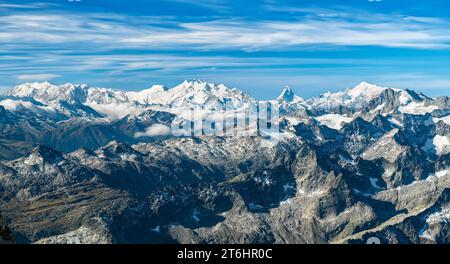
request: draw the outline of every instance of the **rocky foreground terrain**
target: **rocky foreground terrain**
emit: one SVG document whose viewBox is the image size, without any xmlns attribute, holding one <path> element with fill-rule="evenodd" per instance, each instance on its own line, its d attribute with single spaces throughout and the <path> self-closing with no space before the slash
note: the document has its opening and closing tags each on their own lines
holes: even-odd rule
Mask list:
<svg viewBox="0 0 450 264">
<path fill-rule="evenodd" d="M 366 243 L 368 238 L 377 237 L 383 243 L 450 243 L 450 99 L 446 97 L 431 98 L 411 90 L 392 89 L 364 83 L 353 88 L 304 100 L 287 87 L 274 102 L 280 104 L 280 137 L 275 139 L 269 135 L 245 136 L 172 136 L 168 128 L 175 122 L 181 123 L 190 121 L 184 114 L 186 108 L 201 108 L 216 112 L 226 103 L 238 109 L 256 100 L 239 90 L 193 80 L 170 89 L 159 85 L 140 92 L 124 92 L 84 85 L 37 83 L 18 85 L 0 100 L 0 157 L 0 206 L 18 243 Z"/>
</svg>

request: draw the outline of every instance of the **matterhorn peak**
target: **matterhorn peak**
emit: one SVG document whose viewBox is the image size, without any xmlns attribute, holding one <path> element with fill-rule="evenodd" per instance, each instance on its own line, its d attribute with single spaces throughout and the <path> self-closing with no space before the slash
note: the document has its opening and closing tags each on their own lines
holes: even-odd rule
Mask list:
<svg viewBox="0 0 450 264">
<path fill-rule="evenodd" d="M 285 86 L 282 91 L 278 98 L 279 102 L 280 101 L 292 102 L 294 98 L 294 93 L 290 87 L 289 86 Z"/>
<path fill-rule="evenodd" d="M 296 102 L 300 102 L 304 100 L 298 96 L 295 95 L 293 91 L 289 86 L 285 86 L 282 91 L 278 98 L 277 98 L 279 102 L 289 102 L 287 103 Z"/>
</svg>

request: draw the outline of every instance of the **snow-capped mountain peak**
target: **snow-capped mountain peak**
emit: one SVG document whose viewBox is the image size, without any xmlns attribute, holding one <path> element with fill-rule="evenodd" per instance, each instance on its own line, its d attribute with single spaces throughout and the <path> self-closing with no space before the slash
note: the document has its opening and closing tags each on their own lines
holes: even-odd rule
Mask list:
<svg viewBox="0 0 450 264">
<path fill-rule="evenodd" d="M 383 87 L 372 84 L 366 82 L 362 82 L 356 86 L 352 88 L 347 89 L 343 91 L 333 92 L 326 92 L 319 97 L 310 98 L 306 103 L 310 109 L 318 109 L 328 111 L 343 107 L 355 110 L 360 109 L 368 105 L 370 101 L 374 100 L 378 97 L 385 91 L 390 88 Z M 395 89 L 391 89 L 395 91 L 399 91 L 401 90 Z"/>
<path fill-rule="evenodd" d="M 36 100 L 45 103 L 61 101 L 73 102 L 78 101 L 83 101 L 85 100 L 87 85 L 76 85 L 68 83 L 61 85 L 55 85 L 47 81 L 39 83 L 40 82 L 27 83 L 15 86 L 8 94 L 9 96 L 20 97 L 31 97 Z"/>
<path fill-rule="evenodd" d="M 27 83 L 15 86 L 8 94 L 9 96 L 16 97 L 30 97 L 39 102 L 51 105 L 57 104 L 62 101 L 72 104 L 80 103 L 83 104 L 88 102 L 97 104 L 125 102 L 127 99 L 125 93 L 121 91 L 115 91 L 111 89 L 105 88 L 91 87 L 85 84 L 76 84 L 68 83 L 60 85 L 55 85 L 47 81 L 43 82 Z"/>
<path fill-rule="evenodd" d="M 297 96 L 289 86 L 285 86 L 282 91 L 280 95 L 277 98 L 278 101 L 281 102 L 293 103 L 296 102 L 302 102 L 303 100 L 301 97 Z"/>
<path fill-rule="evenodd" d="M 74 117 L 87 117 L 91 118 L 106 117 L 114 119 L 123 117 L 127 115 L 138 115 L 148 109 L 177 113 L 184 109 L 193 108 L 197 109 L 218 110 L 225 107 L 240 108 L 257 101 L 244 92 L 236 88 L 229 88 L 222 84 L 211 83 L 196 79 L 184 81 L 178 85 L 170 89 L 161 85 L 154 85 L 147 89 L 140 91 L 123 91 L 89 86 L 84 84 L 76 84 L 68 83 L 60 85 L 55 85 L 49 82 L 33 83 L 27 83 L 17 86 L 9 92 L 9 96 L 15 98 L 7 98 L 0 100 L 0 104 L 8 111 L 31 110 L 58 120 Z M 285 87 L 276 101 L 282 105 L 282 111 L 286 113 L 295 113 L 308 109 L 318 116 L 328 114 L 339 114 L 348 117 L 360 111 L 373 113 L 382 113 L 387 114 L 397 110 L 403 113 L 430 113 L 444 106 L 447 102 L 445 98 L 437 102 L 420 93 L 408 90 L 393 89 L 379 86 L 365 82 L 362 82 L 356 86 L 342 91 L 325 93 L 318 97 L 314 97 L 305 101 L 294 93 L 290 87 Z M 445 113 L 441 113 L 435 118 L 443 118 Z M 25 101 L 24 97 L 32 98 Z M 178 109 L 171 112 L 170 108 Z"/>
<path fill-rule="evenodd" d="M 151 103 L 153 99 L 158 97 L 168 90 L 168 88 L 162 85 L 154 85 L 149 88 L 141 91 L 135 92 L 136 91 L 126 92 L 125 96 L 130 100 L 128 101 L 133 101 L 145 104 L 147 104 Z"/>
<path fill-rule="evenodd" d="M 383 91 L 387 89 L 388 88 L 378 86 L 376 85 L 365 82 L 362 82 L 353 88 L 347 90 L 347 94 L 352 98 L 355 99 L 353 98 L 363 97 L 367 99 L 372 99 L 380 95 Z"/>
<path fill-rule="evenodd" d="M 247 102 L 254 100 L 252 97 L 237 89 L 230 89 L 223 84 L 208 83 L 197 79 L 189 81 L 186 80 L 178 85 L 161 93 L 160 96 L 152 99 L 152 103 L 157 103 L 163 105 L 175 107 L 192 107 L 197 108 L 201 107 L 218 109 L 221 108 L 228 103 L 235 107 L 241 106 Z"/>
<path fill-rule="evenodd" d="M 170 90 L 158 84 L 140 92 L 126 92 L 74 84 L 55 85 L 48 83 L 25 84 L 14 89 L 10 97 L 0 98 L 0 187 L 3 204 L 14 203 L 8 210 L 17 219 L 13 224 L 26 241 L 44 243 L 75 241 L 99 243 L 98 236 L 106 242 L 174 242 L 257 243 L 263 241 L 295 243 L 317 243 L 336 242 L 363 243 L 367 235 L 374 232 L 386 242 L 450 243 L 446 230 L 450 193 L 448 189 L 450 142 L 450 97 L 432 99 L 410 90 L 395 90 L 365 83 L 340 92 L 331 92 L 304 102 L 298 102 L 293 90 L 286 87 L 277 99 L 268 102 L 280 105 L 279 115 L 270 113 L 271 129 L 264 129 L 265 118 L 247 118 L 247 111 L 232 111 L 224 113 L 221 108 L 229 102 L 238 107 L 255 100 L 240 90 L 197 80 L 183 82 Z M 221 124 L 230 131 L 211 134 L 205 125 L 220 125 L 221 117 L 229 117 L 243 122 Z M 205 106 L 209 111 L 200 111 L 202 116 L 192 115 L 188 108 Z M 52 113 L 59 114 L 62 109 L 68 118 L 50 118 Z M 188 130 L 179 137 L 173 129 L 177 126 Z M 128 236 L 114 231 L 132 229 L 134 235 Z M 97 222 L 87 220 L 98 215 L 105 219 Z M 61 225 L 61 221 L 42 221 L 42 219 L 62 219 L 68 225 Z M 38 210 L 29 210 L 30 205 L 39 205 Z M 253 221 L 262 215 L 265 221 Z M 305 222 L 297 223 L 299 215 Z M 210 216 L 222 216 L 211 220 Z"/>
<path fill-rule="evenodd" d="M 292 90 L 289 86 L 285 86 L 282 91 L 278 99 L 284 101 L 292 101 L 294 96 L 294 92 Z"/>
<path fill-rule="evenodd" d="M 170 89 L 160 85 L 155 85 L 148 89 L 134 92 L 134 91 L 127 92 L 105 88 L 94 87 L 69 83 L 61 85 L 55 85 L 49 82 L 35 83 L 27 83 L 17 86 L 8 93 L 8 96 L 15 97 L 29 97 L 39 102 L 53 107 L 69 116 L 74 114 L 84 116 L 92 116 L 92 112 L 98 112 L 94 116 L 105 115 L 103 116 L 120 117 L 129 114 L 138 114 L 151 105 L 158 105 L 167 108 L 173 107 L 178 108 L 192 108 L 222 109 L 225 105 L 236 108 L 241 107 L 254 99 L 240 90 L 235 88 L 229 89 L 223 84 L 208 83 L 197 79 L 186 81 Z M 78 112 L 75 108 L 81 108 Z"/>
<path fill-rule="evenodd" d="M 73 93 L 76 88 L 73 84 L 69 83 L 62 85 L 58 86 L 46 81 L 39 83 L 40 82 L 28 83 L 18 85 L 11 90 L 7 95 L 18 97 L 31 97 L 39 101 L 51 101 L 59 99 L 64 97 L 64 99 L 69 99 L 68 97 Z"/>
<path fill-rule="evenodd" d="M 26 83 L 19 85 L 16 86 L 8 93 L 13 96 L 24 97 L 32 95 L 35 91 L 36 90 L 42 90 L 47 89 L 53 86 L 54 85 L 47 81 L 39 83 L 39 82 L 30 83 Z"/>
<path fill-rule="evenodd" d="M 102 116 L 103 111 L 97 112 L 90 106 L 117 104 L 127 103 L 128 99 L 124 92 L 105 88 L 91 87 L 85 84 L 76 84 L 68 83 L 60 85 L 55 85 L 49 82 L 36 82 L 34 83 L 27 83 L 15 86 L 7 95 L 11 97 L 24 98 L 31 98 L 35 101 L 44 105 L 44 107 L 48 106 L 60 113 L 64 113 L 67 117 L 98 117 Z"/>
</svg>

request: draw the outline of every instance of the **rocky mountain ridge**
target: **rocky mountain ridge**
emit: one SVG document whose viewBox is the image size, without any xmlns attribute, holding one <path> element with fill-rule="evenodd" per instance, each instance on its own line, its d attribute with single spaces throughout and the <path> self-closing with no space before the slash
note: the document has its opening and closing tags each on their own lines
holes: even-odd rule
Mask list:
<svg viewBox="0 0 450 264">
<path fill-rule="evenodd" d="M 450 243 L 449 234 L 450 132 L 450 101 L 447 97 L 431 98 L 411 90 L 392 89 L 364 83 L 347 90 L 304 100 L 287 87 L 275 101 L 280 105 L 279 127 L 281 136 L 275 140 L 269 136 L 191 136 L 175 137 L 166 131 L 174 122 L 189 121 L 182 110 L 189 108 L 205 108 L 212 112 L 220 111 L 224 104 L 231 104 L 236 110 L 256 100 L 238 90 L 194 80 L 169 89 L 158 85 L 141 92 L 123 92 L 72 85 L 55 86 L 48 83 L 18 86 L 6 97 L 0 99 L 0 125 L 5 132 L 0 138 L 2 161 L 0 165 L 0 206 L 8 216 L 18 241 L 25 243 L 345 243 L 363 243 L 373 235 L 385 243 Z"/>
</svg>

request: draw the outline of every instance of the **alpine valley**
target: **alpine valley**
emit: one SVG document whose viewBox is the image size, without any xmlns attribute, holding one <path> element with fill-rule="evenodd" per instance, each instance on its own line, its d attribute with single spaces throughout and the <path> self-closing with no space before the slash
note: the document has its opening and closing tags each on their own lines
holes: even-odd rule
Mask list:
<svg viewBox="0 0 450 264">
<path fill-rule="evenodd" d="M 191 80 L 170 89 L 159 84 L 138 92 L 128 92 L 74 84 L 54 85 L 48 82 L 19 84 L 0 98 L 0 205 L 4 221 L 12 231 L 17 243 L 366 243 L 367 239 L 376 237 L 383 243 L 450 243 L 450 97 L 431 98 L 415 91 L 381 87 L 363 82 L 356 87 L 304 100 L 286 87 L 279 97 L 271 101 L 280 104 L 279 126 L 281 137 L 276 140 L 270 136 L 173 136 L 169 129 L 175 123 L 190 122 L 186 109 L 206 109 L 211 113 L 219 113 L 225 104 L 240 109 L 258 100 L 236 88 L 230 89 L 224 85 Z"/>
</svg>

